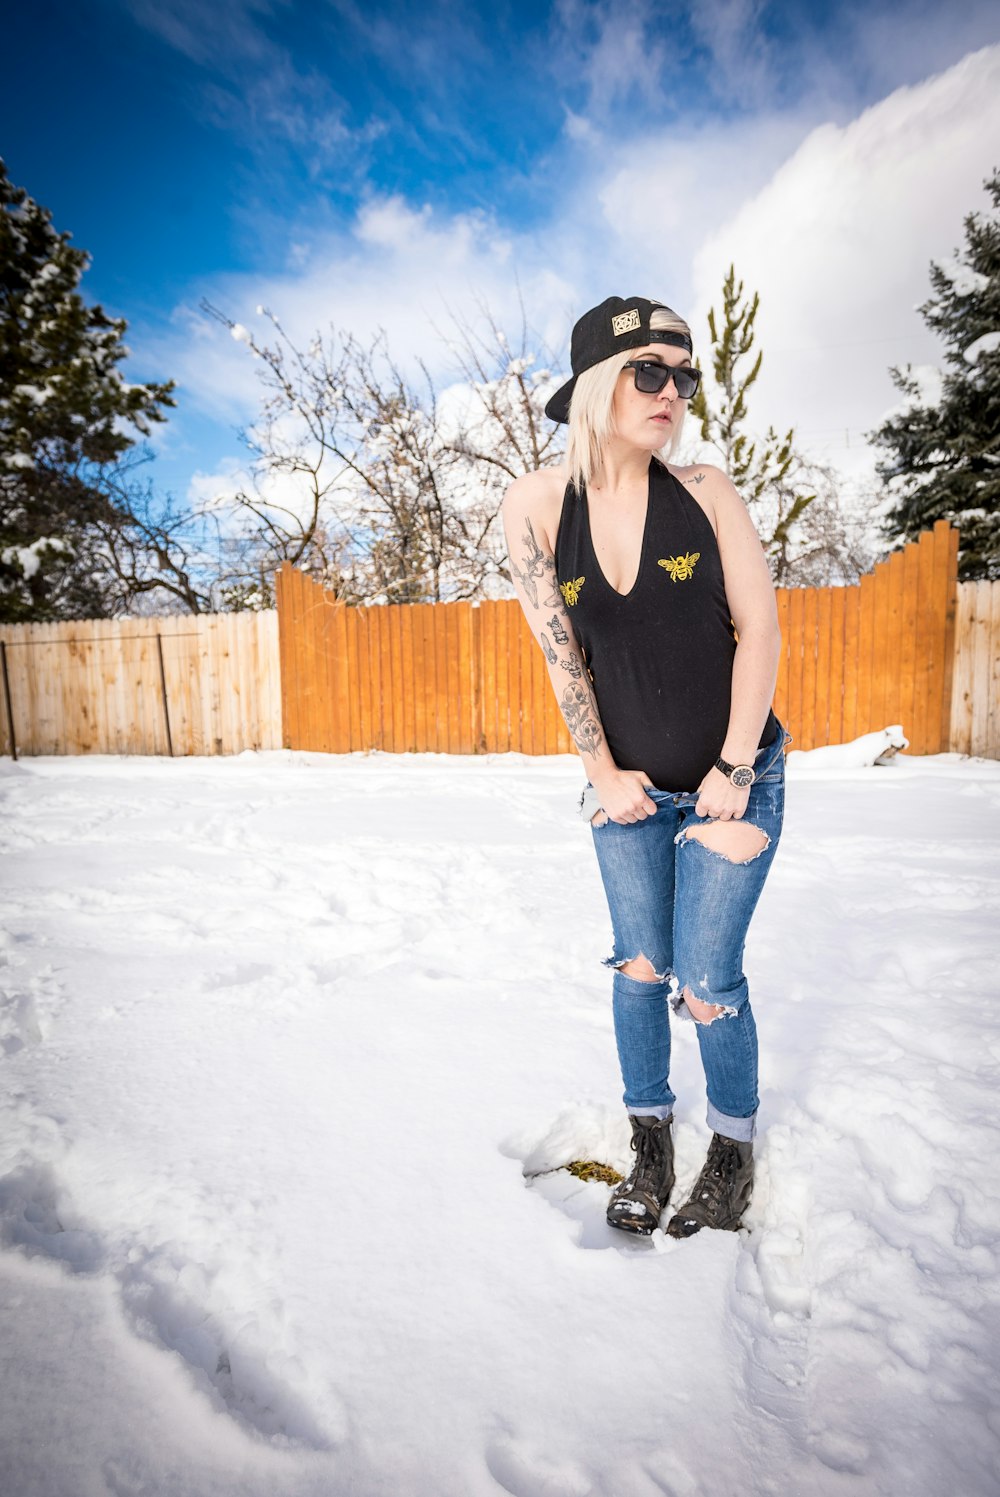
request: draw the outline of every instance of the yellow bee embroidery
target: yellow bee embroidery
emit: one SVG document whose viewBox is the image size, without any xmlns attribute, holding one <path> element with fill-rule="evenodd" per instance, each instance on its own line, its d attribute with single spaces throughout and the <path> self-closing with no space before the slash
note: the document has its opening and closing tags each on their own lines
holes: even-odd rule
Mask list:
<svg viewBox="0 0 1000 1497">
<path fill-rule="evenodd" d="M 567 606 L 572 608 L 579 600 L 580 592 L 585 581 L 585 577 L 580 577 L 574 580 L 565 582 L 559 584 L 560 591 Z"/>
<path fill-rule="evenodd" d="M 700 557 L 700 552 L 696 552 L 658 560 L 658 565 L 667 570 L 673 582 L 689 579 L 693 574 L 694 567 Z"/>
</svg>

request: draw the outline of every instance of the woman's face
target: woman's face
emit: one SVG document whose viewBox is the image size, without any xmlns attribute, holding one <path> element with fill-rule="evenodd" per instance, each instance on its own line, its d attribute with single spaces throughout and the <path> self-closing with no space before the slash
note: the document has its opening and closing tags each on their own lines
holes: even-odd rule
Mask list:
<svg viewBox="0 0 1000 1497">
<path fill-rule="evenodd" d="M 659 450 L 675 435 L 686 402 L 679 398 L 674 381 L 670 378 L 659 393 L 645 394 L 635 388 L 635 370 L 626 367 L 619 376 L 612 407 L 617 436 L 649 451 Z M 631 360 L 648 360 L 672 367 L 691 366 L 691 360 L 685 350 L 672 345 L 657 343 L 631 353 Z"/>
</svg>

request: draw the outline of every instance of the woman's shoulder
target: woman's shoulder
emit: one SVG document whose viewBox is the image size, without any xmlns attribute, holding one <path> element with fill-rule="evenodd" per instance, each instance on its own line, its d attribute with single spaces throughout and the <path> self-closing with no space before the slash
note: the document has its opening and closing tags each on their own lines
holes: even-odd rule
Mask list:
<svg viewBox="0 0 1000 1497">
<path fill-rule="evenodd" d="M 527 516 L 541 523 L 548 533 L 557 527 L 563 500 L 569 478 L 568 471 L 562 463 L 519 476 L 508 486 L 502 507 L 506 516 Z"/>
<path fill-rule="evenodd" d="M 667 465 L 669 473 L 683 486 L 699 504 L 706 514 L 718 536 L 720 524 L 733 514 L 734 509 L 743 510 L 745 506 L 728 475 L 717 466 L 706 463 L 697 463 L 685 466 L 672 464 Z"/>
<path fill-rule="evenodd" d="M 672 476 L 692 491 L 701 490 L 712 493 L 724 487 L 732 487 L 727 475 L 719 468 L 709 463 L 698 463 L 687 465 L 670 464 L 664 465 Z"/>
</svg>

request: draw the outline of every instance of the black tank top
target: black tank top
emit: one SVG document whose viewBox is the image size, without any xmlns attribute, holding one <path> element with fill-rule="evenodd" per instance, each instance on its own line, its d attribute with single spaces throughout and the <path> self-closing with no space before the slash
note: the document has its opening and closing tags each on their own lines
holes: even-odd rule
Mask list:
<svg viewBox="0 0 1000 1497">
<path fill-rule="evenodd" d="M 713 527 L 699 504 L 655 457 L 650 462 L 648 506 L 637 577 L 629 594 L 619 594 L 603 576 L 592 544 L 586 489 L 578 495 L 572 481 L 566 487 L 555 549 L 557 580 L 590 671 L 609 748 L 618 767 L 645 770 L 656 789 L 694 791 L 721 753 L 729 723 L 735 632 L 725 591 L 722 563 Z M 770 744 L 776 733 L 776 720 L 770 710 L 759 743 Z"/>
</svg>

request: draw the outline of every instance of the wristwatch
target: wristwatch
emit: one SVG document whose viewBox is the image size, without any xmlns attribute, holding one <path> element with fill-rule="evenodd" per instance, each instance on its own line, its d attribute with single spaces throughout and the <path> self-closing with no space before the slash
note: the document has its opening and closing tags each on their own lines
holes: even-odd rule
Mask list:
<svg viewBox="0 0 1000 1497">
<path fill-rule="evenodd" d="M 754 783 L 756 776 L 753 767 L 749 765 L 732 765 L 720 757 L 716 762 L 716 766 L 730 781 L 736 788 L 745 788 L 750 786 Z"/>
</svg>

